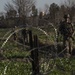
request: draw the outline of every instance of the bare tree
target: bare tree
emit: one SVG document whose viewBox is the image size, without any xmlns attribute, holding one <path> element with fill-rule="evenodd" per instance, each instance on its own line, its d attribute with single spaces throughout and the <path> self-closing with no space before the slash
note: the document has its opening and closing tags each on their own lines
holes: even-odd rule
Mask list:
<svg viewBox="0 0 75 75">
<path fill-rule="evenodd" d="M 14 7 L 14 5 L 8 2 L 7 2 L 4 7 L 4 8 L 6 12 L 6 17 L 8 18 L 12 17 L 16 17 L 17 13 L 17 12 Z"/>
<path fill-rule="evenodd" d="M 71 15 L 71 19 L 75 16 L 74 12 L 75 14 L 75 0 L 66 0 L 64 3 L 64 5 L 66 9 L 66 13 L 67 13 Z"/>
<path fill-rule="evenodd" d="M 48 14 L 49 12 L 49 5 L 47 4 L 45 4 L 44 10 L 46 11 L 43 13 Z"/>
<path fill-rule="evenodd" d="M 66 5 L 64 6 L 71 7 L 75 5 L 75 0 L 66 0 L 64 4 Z"/>
<path fill-rule="evenodd" d="M 16 10 L 16 11 L 19 15 L 20 16 L 24 15 L 22 16 L 28 16 L 32 9 L 32 7 L 35 3 L 35 0 L 10 0 L 13 2 L 11 3 L 7 2 L 4 7 L 5 11 L 8 12 L 11 10 Z"/>
<path fill-rule="evenodd" d="M 29 21 L 27 21 L 27 16 L 29 16 L 29 15 L 32 10 L 33 5 L 35 5 L 35 0 L 11 0 L 11 3 L 8 2 L 6 3 L 4 8 L 5 8 L 7 15 L 8 19 L 9 18 L 13 17 L 16 18 L 15 16 L 17 16 L 17 21 L 19 21 L 17 23 L 21 24 L 19 25 L 23 24 L 27 24 L 25 23 Z M 15 20 L 16 19 L 14 19 L 14 20 Z"/>
<path fill-rule="evenodd" d="M 25 15 L 25 16 L 29 15 L 29 14 L 31 11 L 33 4 L 34 6 L 35 1 L 33 0 L 12 0 L 16 9 L 19 14 L 19 16 Z"/>
<path fill-rule="evenodd" d="M 14 10 L 14 7 L 11 3 L 7 2 L 4 7 L 4 10 L 7 12 L 11 10 Z"/>
</svg>

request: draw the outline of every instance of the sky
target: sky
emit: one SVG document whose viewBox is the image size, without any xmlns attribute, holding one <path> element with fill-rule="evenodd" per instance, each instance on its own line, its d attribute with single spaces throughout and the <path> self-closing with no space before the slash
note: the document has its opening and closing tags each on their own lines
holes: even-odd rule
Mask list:
<svg viewBox="0 0 75 75">
<path fill-rule="evenodd" d="M 47 4 L 49 5 L 54 2 L 54 3 L 59 4 L 60 4 L 65 0 L 36 0 L 36 6 L 38 9 L 42 9 L 43 10 L 44 9 L 44 5 Z M 4 11 L 4 4 L 11 1 L 12 0 L 0 0 L 0 12 Z"/>
<path fill-rule="evenodd" d="M 50 7 L 50 4 L 55 3 L 59 5 L 63 3 L 65 0 L 37 0 L 36 3 L 38 9 L 42 9 L 43 11 L 45 4 L 48 4 Z"/>
</svg>

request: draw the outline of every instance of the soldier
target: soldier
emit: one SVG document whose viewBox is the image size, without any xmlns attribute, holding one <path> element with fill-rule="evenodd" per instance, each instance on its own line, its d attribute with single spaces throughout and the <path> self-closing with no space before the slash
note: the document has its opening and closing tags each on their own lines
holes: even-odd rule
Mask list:
<svg viewBox="0 0 75 75">
<path fill-rule="evenodd" d="M 61 22 L 59 28 L 59 30 L 61 34 L 63 37 L 63 48 L 67 50 L 63 51 L 66 52 L 67 56 L 70 56 L 72 52 L 72 48 L 73 36 L 74 31 L 73 26 L 70 19 L 70 15 L 68 14 L 69 15 L 64 15 L 64 21 Z"/>
</svg>

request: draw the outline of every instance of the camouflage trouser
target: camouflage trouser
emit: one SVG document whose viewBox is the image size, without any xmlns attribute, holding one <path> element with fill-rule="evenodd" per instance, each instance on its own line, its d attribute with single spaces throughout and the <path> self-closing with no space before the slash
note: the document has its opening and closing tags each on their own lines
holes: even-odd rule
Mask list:
<svg viewBox="0 0 75 75">
<path fill-rule="evenodd" d="M 72 47 L 73 49 L 72 45 L 73 47 L 73 42 L 71 37 L 64 37 L 63 40 L 63 48 L 64 48 L 66 53 L 72 54 Z"/>
</svg>

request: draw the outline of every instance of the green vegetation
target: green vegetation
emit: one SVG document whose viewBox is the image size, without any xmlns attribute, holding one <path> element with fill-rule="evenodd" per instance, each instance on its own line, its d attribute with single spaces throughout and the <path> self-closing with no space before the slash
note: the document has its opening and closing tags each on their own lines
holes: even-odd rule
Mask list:
<svg viewBox="0 0 75 75">
<path fill-rule="evenodd" d="M 1 62 L 0 63 L 0 75 L 31 75 L 31 64 L 23 62 L 9 61 L 3 61 Z"/>
<path fill-rule="evenodd" d="M 30 53 L 29 49 L 25 47 L 22 45 L 18 44 L 10 38 L 11 39 L 7 41 L 7 42 L 2 49 L 3 49 L 0 56 L 1 56 L 0 59 L 1 57 L 0 66 L 0 75 L 30 75 L 32 74 L 32 70 L 31 59 L 28 57 L 30 57 Z M 40 72 L 47 75 L 75 75 L 75 57 L 69 58 L 70 59 L 66 58 L 49 58 L 51 57 L 47 55 L 50 53 L 46 54 L 46 52 L 42 53 L 44 52 L 40 53 L 39 52 L 40 68 Z M 36 30 L 33 30 L 34 35 L 35 34 L 37 33 L 41 42 L 42 42 L 46 41 L 46 37 L 47 38 L 44 33 L 42 33 Z M 50 34 L 48 43 L 52 43 L 52 41 L 54 42 L 55 37 L 55 33 L 48 33 Z M 0 37 L 2 37 L 11 29 L 0 29 Z M 4 41 L 0 41 L 0 47 L 1 47 Z"/>
</svg>

